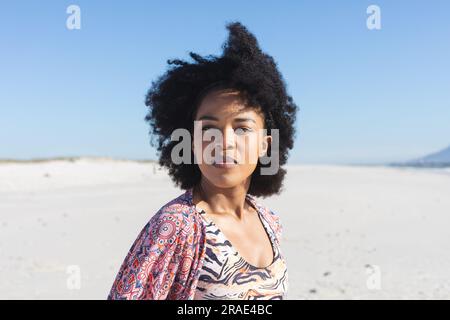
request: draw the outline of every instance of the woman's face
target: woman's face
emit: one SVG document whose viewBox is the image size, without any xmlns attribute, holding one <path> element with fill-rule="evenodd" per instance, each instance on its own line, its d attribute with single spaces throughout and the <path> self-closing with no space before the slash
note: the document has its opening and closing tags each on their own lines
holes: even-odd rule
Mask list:
<svg viewBox="0 0 450 320">
<path fill-rule="evenodd" d="M 258 158 L 266 153 L 271 139 L 264 131 L 264 117 L 258 109 L 246 107 L 241 100 L 237 91 L 214 91 L 204 98 L 198 109 L 194 120 L 196 121 L 193 145 L 194 154 L 204 179 L 215 186 L 221 188 L 229 188 L 250 182 L 249 178 L 257 166 Z"/>
</svg>

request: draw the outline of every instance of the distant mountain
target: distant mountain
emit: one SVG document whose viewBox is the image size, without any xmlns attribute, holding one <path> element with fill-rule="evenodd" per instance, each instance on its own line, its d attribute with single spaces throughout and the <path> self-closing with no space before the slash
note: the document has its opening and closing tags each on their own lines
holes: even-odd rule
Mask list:
<svg viewBox="0 0 450 320">
<path fill-rule="evenodd" d="M 390 165 L 399 166 L 409 166 L 432 167 L 445 167 L 450 166 L 450 144 L 448 147 L 442 150 L 425 156 L 420 158 L 415 159 L 401 163 L 393 163 Z"/>
</svg>

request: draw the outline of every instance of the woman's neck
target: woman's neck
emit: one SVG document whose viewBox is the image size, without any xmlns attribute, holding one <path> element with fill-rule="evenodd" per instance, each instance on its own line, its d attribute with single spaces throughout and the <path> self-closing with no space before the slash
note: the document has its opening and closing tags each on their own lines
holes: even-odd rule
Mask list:
<svg viewBox="0 0 450 320">
<path fill-rule="evenodd" d="M 250 179 L 239 185 L 229 188 L 219 188 L 208 182 L 206 179 L 202 178 L 199 184 L 194 189 L 194 194 L 193 196 L 195 199 L 194 203 L 199 204 L 200 207 L 206 211 L 216 214 L 231 214 L 236 216 L 241 221 L 243 213 L 249 209 L 249 204 L 245 201 L 249 185 Z"/>
</svg>

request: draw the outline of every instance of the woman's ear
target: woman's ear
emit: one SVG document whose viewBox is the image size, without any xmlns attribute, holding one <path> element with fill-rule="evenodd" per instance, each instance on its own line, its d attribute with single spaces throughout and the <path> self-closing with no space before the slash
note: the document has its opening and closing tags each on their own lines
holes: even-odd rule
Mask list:
<svg viewBox="0 0 450 320">
<path fill-rule="evenodd" d="M 260 148 L 259 157 L 261 157 L 267 154 L 268 148 L 272 141 L 272 137 L 269 135 L 265 135 L 267 136 L 264 136 L 261 142 Z"/>
</svg>

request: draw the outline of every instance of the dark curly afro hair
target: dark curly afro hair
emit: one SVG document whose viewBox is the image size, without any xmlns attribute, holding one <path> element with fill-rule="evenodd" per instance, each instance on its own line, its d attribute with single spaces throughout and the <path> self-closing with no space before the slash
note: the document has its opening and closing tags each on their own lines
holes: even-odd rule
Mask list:
<svg viewBox="0 0 450 320">
<path fill-rule="evenodd" d="M 260 175 L 260 169 L 262 165 L 260 161 L 252 175 L 248 194 L 265 197 L 280 192 L 286 171 L 280 167 L 286 163 L 289 151 L 293 146 L 295 131 L 294 125 L 298 108 L 291 96 L 287 94 L 286 85 L 272 57 L 262 52 L 254 35 L 249 32 L 245 26 L 238 22 L 233 22 L 226 25 L 229 32 L 228 40 L 222 45 L 223 52 L 221 56 L 208 55 L 204 57 L 192 52 L 188 53 L 194 61 L 190 62 L 178 59 L 168 60 L 168 70 L 154 82 L 147 93 L 145 103 L 150 110 L 144 119 L 150 123 L 152 137 L 151 144 L 157 148 L 159 155 L 159 165 L 168 168 L 170 176 L 177 185 L 183 189 L 187 189 L 195 186 L 200 182 L 201 174 L 199 167 L 193 160 L 193 152 L 191 151 L 191 164 L 174 164 L 171 159 L 171 150 L 179 141 L 171 141 L 171 133 L 178 128 L 183 128 L 193 132 L 193 125 L 196 111 L 203 97 L 213 90 L 224 89 L 238 90 L 245 99 L 245 106 L 256 106 L 264 114 L 265 124 L 268 134 L 271 134 L 271 129 L 279 129 L 279 162 L 280 168 L 275 175 Z M 268 155 L 272 154 L 269 147 Z"/>
</svg>

